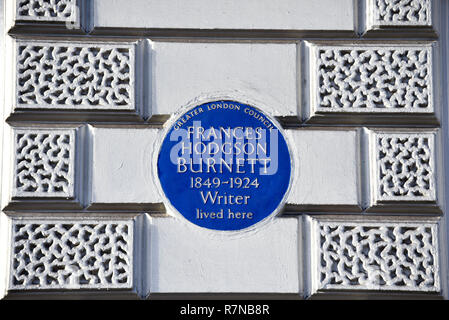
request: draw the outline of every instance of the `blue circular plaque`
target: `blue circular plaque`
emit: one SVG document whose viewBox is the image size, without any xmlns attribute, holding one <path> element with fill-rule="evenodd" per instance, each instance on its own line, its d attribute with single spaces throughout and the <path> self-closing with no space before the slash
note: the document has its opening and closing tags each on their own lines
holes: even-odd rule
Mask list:
<svg viewBox="0 0 449 320">
<path fill-rule="evenodd" d="M 289 150 L 285 139 L 276 124 L 257 108 L 237 102 L 223 100 L 203 104 L 190 109 L 173 122 L 163 141 L 157 162 L 158 175 L 162 189 L 171 206 L 189 221 L 201 227 L 216 230 L 234 231 L 247 228 L 265 219 L 275 212 L 282 202 L 289 186 L 291 173 L 291 162 Z"/>
</svg>

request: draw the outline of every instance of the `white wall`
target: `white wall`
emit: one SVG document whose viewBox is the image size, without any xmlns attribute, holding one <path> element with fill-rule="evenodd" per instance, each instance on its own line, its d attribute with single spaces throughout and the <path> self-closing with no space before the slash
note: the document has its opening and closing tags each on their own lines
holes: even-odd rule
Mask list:
<svg viewBox="0 0 449 320">
<path fill-rule="evenodd" d="M 33 9 L 26 0 L 6 0 L 1 41 L 2 120 L 1 173 L 0 293 L 8 298 L 47 297 L 87 297 L 150 298 L 216 294 L 304 298 L 354 297 L 447 298 L 446 209 L 447 99 L 448 5 L 445 1 L 422 0 L 421 8 L 401 2 L 399 12 L 385 1 L 320 0 L 242 1 L 114 0 L 64 1 L 76 5 L 71 12 L 55 4 L 56 16 L 49 15 L 49 8 Z M 155 172 L 160 143 L 169 123 L 186 108 L 210 99 L 233 99 L 257 107 L 280 122 L 291 152 L 293 177 L 282 212 L 270 221 L 247 232 L 224 234 L 198 228 L 171 210 L 160 189 Z M 46 176 L 61 176 L 63 189 L 46 186 Z M 52 167 L 45 152 L 69 152 L 56 158 L 57 168 Z M 35 151 L 34 160 L 18 141 Z M 46 136 L 57 137 L 55 144 L 45 140 Z M 41 176 L 29 178 L 41 169 Z M 36 190 L 23 186 L 36 184 Z"/>
</svg>

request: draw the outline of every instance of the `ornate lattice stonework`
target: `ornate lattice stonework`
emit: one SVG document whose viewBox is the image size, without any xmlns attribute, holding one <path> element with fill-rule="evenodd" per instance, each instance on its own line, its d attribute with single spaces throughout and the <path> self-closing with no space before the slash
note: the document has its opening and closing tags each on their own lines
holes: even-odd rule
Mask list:
<svg viewBox="0 0 449 320">
<path fill-rule="evenodd" d="M 39 129 L 35 128 L 31 129 L 20 129 L 18 128 L 14 130 L 14 155 L 13 197 L 43 197 L 72 198 L 75 194 L 75 142 L 76 133 L 75 129 Z"/>
<path fill-rule="evenodd" d="M 330 46 L 322 46 L 312 45 L 310 70 L 311 74 L 311 94 L 312 113 L 384 113 L 427 114 L 434 113 L 432 75 L 432 49 L 431 45 L 411 46 L 399 45 L 392 47 L 372 45 Z"/>
<path fill-rule="evenodd" d="M 385 201 L 436 201 L 435 178 L 435 133 L 408 133 L 386 132 L 373 132 L 370 139 L 371 151 L 371 174 L 374 203 Z"/>
<path fill-rule="evenodd" d="M 16 108 L 25 109 L 60 109 L 83 110 L 135 110 L 135 45 L 129 44 L 87 43 L 18 41 L 17 45 L 16 94 Z"/>
<path fill-rule="evenodd" d="M 82 219 L 75 219 L 43 220 L 26 218 L 25 220 L 14 219 L 12 225 L 12 253 L 10 282 L 9 286 L 11 290 L 66 289 L 94 289 L 131 288 L 133 283 L 133 221 L 109 221 Z"/>
<path fill-rule="evenodd" d="M 367 8 L 368 12 L 367 16 L 369 21 L 370 27 L 378 27 L 389 26 L 393 27 L 402 26 L 431 26 L 432 22 L 431 13 L 431 0 L 369 0 Z"/>
<path fill-rule="evenodd" d="M 16 0 L 16 14 L 17 20 L 36 21 L 59 22 L 74 22 L 79 20 L 79 8 L 76 0 Z"/>
<path fill-rule="evenodd" d="M 440 292 L 438 242 L 438 226 L 436 222 L 417 221 L 417 222 L 392 221 L 384 218 L 383 222 L 351 221 L 348 217 L 346 221 L 314 220 L 313 243 L 317 248 L 313 261 L 314 285 L 316 290 L 362 290 L 385 291 Z"/>
</svg>

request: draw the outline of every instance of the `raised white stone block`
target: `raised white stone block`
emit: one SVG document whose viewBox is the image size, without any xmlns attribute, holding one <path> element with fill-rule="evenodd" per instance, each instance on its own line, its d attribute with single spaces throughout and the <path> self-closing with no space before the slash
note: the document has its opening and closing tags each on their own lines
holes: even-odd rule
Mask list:
<svg viewBox="0 0 449 320">
<path fill-rule="evenodd" d="M 187 104 L 198 99 L 212 97 L 254 101 L 256 106 L 275 116 L 298 117 L 297 82 L 297 43 L 221 43 L 177 42 L 157 42 L 152 42 L 152 115 L 172 114 Z"/>
<path fill-rule="evenodd" d="M 9 233 L 9 222 L 7 217 L 2 211 L 0 214 L 0 279 L 3 279 L 0 282 L 0 299 L 3 299 L 6 294 L 7 287 L 8 269 L 8 262 L 9 241 L 8 235 Z"/>
<path fill-rule="evenodd" d="M 306 120 L 317 121 L 331 117 L 340 117 L 341 121 L 355 123 L 375 121 L 381 116 L 385 117 L 385 121 L 407 122 L 419 117 L 421 125 L 424 121 L 435 121 L 435 100 L 433 78 L 433 48 L 431 44 L 408 45 L 404 44 L 387 45 L 377 44 L 331 44 L 307 43 L 305 53 L 305 66 L 304 71 L 309 80 L 309 87 L 304 89 L 303 104 Z"/>
<path fill-rule="evenodd" d="M 355 29 L 354 0 L 341 0 L 337 2 L 333 0 L 310 1 L 306 0 L 283 0 L 273 1 L 269 0 L 249 1 L 231 0 L 227 1 L 215 0 L 192 0 L 187 2 L 182 0 L 133 0 L 131 4 L 128 0 L 95 0 L 93 4 L 95 14 L 93 18 L 94 28 L 124 28 L 154 29 L 171 28 L 204 29 L 257 29 L 266 30 L 270 29 L 277 30 L 330 30 L 351 31 Z"/>
<path fill-rule="evenodd" d="M 117 290 L 117 294 L 130 294 L 135 296 L 140 285 L 136 272 L 141 269 L 136 264 L 140 258 L 139 254 L 135 254 L 140 248 L 139 238 L 136 234 L 138 220 L 137 216 L 127 216 L 118 214 L 113 217 L 96 215 L 84 216 L 65 216 L 40 215 L 10 216 L 10 246 L 8 287 L 9 295 L 14 296 L 38 290 L 41 294 L 50 294 L 55 291 L 70 290 L 72 295 L 76 295 L 78 291 L 98 295 L 104 294 L 106 290 Z"/>
<path fill-rule="evenodd" d="M 150 227 L 151 267 L 143 272 L 150 273 L 150 294 L 170 293 L 255 293 L 274 294 L 278 293 L 300 295 L 302 289 L 300 276 L 301 250 L 300 240 L 301 236 L 298 218 L 282 218 L 276 219 L 256 232 L 247 233 L 236 236 L 212 234 L 188 223 L 174 218 L 151 218 Z"/>
<path fill-rule="evenodd" d="M 403 205 L 407 203 L 411 205 L 426 204 L 435 205 L 437 201 L 437 184 L 436 179 L 437 175 L 436 166 L 437 161 L 436 148 L 437 131 L 409 130 L 411 131 L 399 130 L 374 130 L 369 133 L 370 157 L 370 168 L 371 206 L 382 206 L 394 204 Z"/>
<path fill-rule="evenodd" d="M 322 129 L 297 129 L 285 131 L 290 141 L 293 163 L 293 183 L 287 201 L 287 210 L 319 210 L 323 209 L 359 211 L 361 203 L 360 162 L 359 133 L 354 129 L 336 130 Z"/>
<path fill-rule="evenodd" d="M 5 162 L 4 168 L 6 176 L 10 175 L 10 179 L 4 179 L 4 205 L 8 205 L 6 210 L 22 207 L 45 208 L 60 208 L 79 207 L 82 200 L 81 184 L 82 180 L 82 169 L 83 147 L 79 142 L 82 138 L 84 132 L 77 127 L 15 127 L 4 131 L 11 134 L 6 137 L 5 150 L 9 150 L 4 158 Z M 9 190 L 9 199 L 7 196 Z"/>
<path fill-rule="evenodd" d="M 370 29 L 386 27 L 395 27 L 412 26 L 417 27 L 428 26 L 432 26 L 432 0 L 367 0 L 367 20 L 368 28 Z"/>
<path fill-rule="evenodd" d="M 42 129 L 31 128 L 27 129 L 14 129 L 14 149 L 15 153 L 14 168 L 14 181 L 13 198 L 30 197 L 48 197 L 71 198 L 75 196 L 75 157 L 76 129 L 63 130 L 53 129 Z"/>
<path fill-rule="evenodd" d="M 441 289 L 440 278 L 439 231 L 438 220 L 417 218 L 402 219 L 397 217 L 349 217 L 322 216 L 309 218 L 310 236 L 311 281 L 310 294 L 331 293 L 338 293 L 360 291 L 385 295 L 394 291 L 420 293 L 440 293 Z"/>
<path fill-rule="evenodd" d="M 142 57 L 137 42 L 123 43 L 97 42 L 93 43 L 81 42 L 17 40 L 15 49 L 16 55 L 16 69 L 14 111 L 38 111 L 58 110 L 82 112 L 91 111 L 116 113 L 125 112 L 141 113 L 142 105 L 142 88 L 141 73 L 136 70 L 137 66 L 141 67 Z"/>
<path fill-rule="evenodd" d="M 160 136 L 160 129 L 150 128 L 118 128 L 90 127 L 90 134 L 90 164 L 90 208 L 108 208 L 120 206 L 129 209 L 135 207 L 150 209 L 161 209 L 162 198 L 156 186 L 156 178 L 154 174 L 154 157 L 157 157 L 156 143 Z"/>
</svg>

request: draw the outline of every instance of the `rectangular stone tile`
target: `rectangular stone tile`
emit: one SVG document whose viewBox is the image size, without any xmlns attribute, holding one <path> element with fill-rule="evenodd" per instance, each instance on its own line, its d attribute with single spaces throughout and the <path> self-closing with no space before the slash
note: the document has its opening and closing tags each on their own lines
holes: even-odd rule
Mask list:
<svg viewBox="0 0 449 320">
<path fill-rule="evenodd" d="M 57 216 L 41 214 L 9 216 L 10 240 L 11 251 L 9 258 L 8 295 L 12 297 L 34 292 L 39 292 L 43 294 L 51 294 L 56 291 L 70 290 L 70 295 L 84 294 L 100 295 L 109 290 L 117 290 L 115 294 L 137 296 L 140 286 L 138 261 L 141 256 L 134 251 L 139 252 L 141 243 L 136 242 L 139 237 L 135 233 L 137 229 L 138 218 L 134 216 L 127 216 L 116 214 L 113 218 L 99 215 L 79 216 L 75 215 L 67 216 Z"/>
<path fill-rule="evenodd" d="M 276 219 L 256 232 L 242 234 L 234 236 L 205 232 L 187 222 L 172 218 L 152 218 L 150 225 L 151 244 L 150 269 L 145 271 L 150 273 L 150 294 L 166 293 L 269 293 L 300 294 L 300 240 L 301 235 L 297 218 L 282 218 Z"/>
<path fill-rule="evenodd" d="M 341 210 L 360 211 L 361 201 L 360 196 L 361 192 L 360 185 L 360 161 L 359 136 L 356 129 L 341 130 L 319 129 L 294 129 L 285 131 L 290 141 L 293 163 L 293 180 L 291 189 L 286 202 L 288 211 L 306 210 Z"/>
<path fill-rule="evenodd" d="M 37 129 L 33 128 L 21 129 L 14 129 L 15 154 L 14 169 L 15 176 L 14 179 L 13 197 L 17 198 L 26 197 L 52 197 L 73 198 L 75 194 L 75 129 L 62 130 L 54 129 Z"/>
<path fill-rule="evenodd" d="M 0 212 L 0 261 L 3 261 L 0 264 L 0 277 L 2 280 L 0 283 L 0 299 L 3 299 L 5 297 L 7 289 L 7 282 L 6 280 L 8 276 L 8 262 L 7 264 L 8 258 L 7 253 L 9 250 L 9 221 L 6 215 L 2 212 Z M 0 6 L 1 8 L 1 3 Z"/>
<path fill-rule="evenodd" d="M 436 179 L 438 175 L 437 168 L 438 158 L 436 150 L 438 143 L 436 130 L 398 129 L 374 129 L 369 131 L 370 183 L 370 205 L 374 211 L 381 208 L 401 210 L 424 211 L 423 206 L 427 206 L 428 210 L 433 209 L 438 209 L 438 184 Z"/>
<path fill-rule="evenodd" d="M 304 57 L 304 75 L 308 79 L 303 92 L 303 99 L 304 117 L 309 123 L 320 122 L 333 123 L 337 122 L 358 124 L 365 123 L 421 123 L 438 123 L 438 106 L 435 101 L 437 96 L 434 91 L 434 52 L 432 44 L 366 44 L 358 43 L 354 44 L 344 43 L 309 43 L 305 46 Z"/>
<path fill-rule="evenodd" d="M 368 29 L 373 29 L 385 27 L 402 27 L 406 26 L 413 27 L 423 27 L 432 26 L 432 0 L 413 0 L 409 1 L 397 0 L 368 0 L 366 8 L 367 11 L 366 16 L 368 27 Z"/>
<path fill-rule="evenodd" d="M 7 29 L 12 28 L 12 32 L 23 32 L 24 30 L 37 32 L 37 28 L 57 33 L 63 32 L 68 33 L 74 33 L 81 34 L 88 26 L 89 4 L 90 0 L 8 0 L 5 7 L 6 17 L 5 17 Z"/>
<path fill-rule="evenodd" d="M 90 209 L 122 206 L 127 209 L 136 208 L 156 209 L 161 210 L 162 198 L 156 186 L 156 177 L 153 171 L 156 152 L 157 140 L 160 129 L 148 128 L 117 128 L 91 127 L 90 168 L 90 193 L 89 197 Z"/>
<path fill-rule="evenodd" d="M 331 30 L 350 31 L 354 30 L 354 0 L 341 0 L 337 2 L 333 0 L 312 1 L 306 0 L 279 0 L 274 2 L 269 0 L 249 1 L 232 0 L 228 1 L 192 0 L 187 2 L 182 0 L 134 0 L 131 5 L 128 0 L 95 0 L 94 5 L 94 28 L 129 28 L 152 29 L 170 28 L 197 29 L 252 29 L 270 30 Z"/>
<path fill-rule="evenodd" d="M 332 216 L 308 217 L 310 232 L 310 290 L 312 295 L 339 293 L 363 294 L 364 291 L 373 294 L 387 295 L 396 291 L 400 292 L 437 294 L 441 293 L 439 250 L 439 228 L 437 219 L 426 219 L 415 217 L 404 218 L 380 216 L 376 217 Z"/>
<path fill-rule="evenodd" d="M 57 113 L 56 119 L 61 120 L 71 112 L 78 121 L 86 118 L 86 114 L 98 114 L 106 117 L 115 114 L 118 119 L 128 114 L 139 116 L 144 116 L 143 105 L 143 75 L 140 70 L 143 66 L 143 48 L 136 42 L 92 42 L 70 41 L 17 40 L 13 49 L 15 53 L 15 75 L 14 84 L 13 113 L 22 115 L 43 113 L 51 115 Z"/>
<path fill-rule="evenodd" d="M 241 43 L 159 42 L 152 42 L 152 116 L 172 114 L 190 102 L 202 98 L 218 97 L 217 99 L 227 98 L 241 101 L 252 100 L 259 107 L 263 106 L 265 110 L 275 116 L 298 117 L 297 83 L 297 43 Z"/>
</svg>

